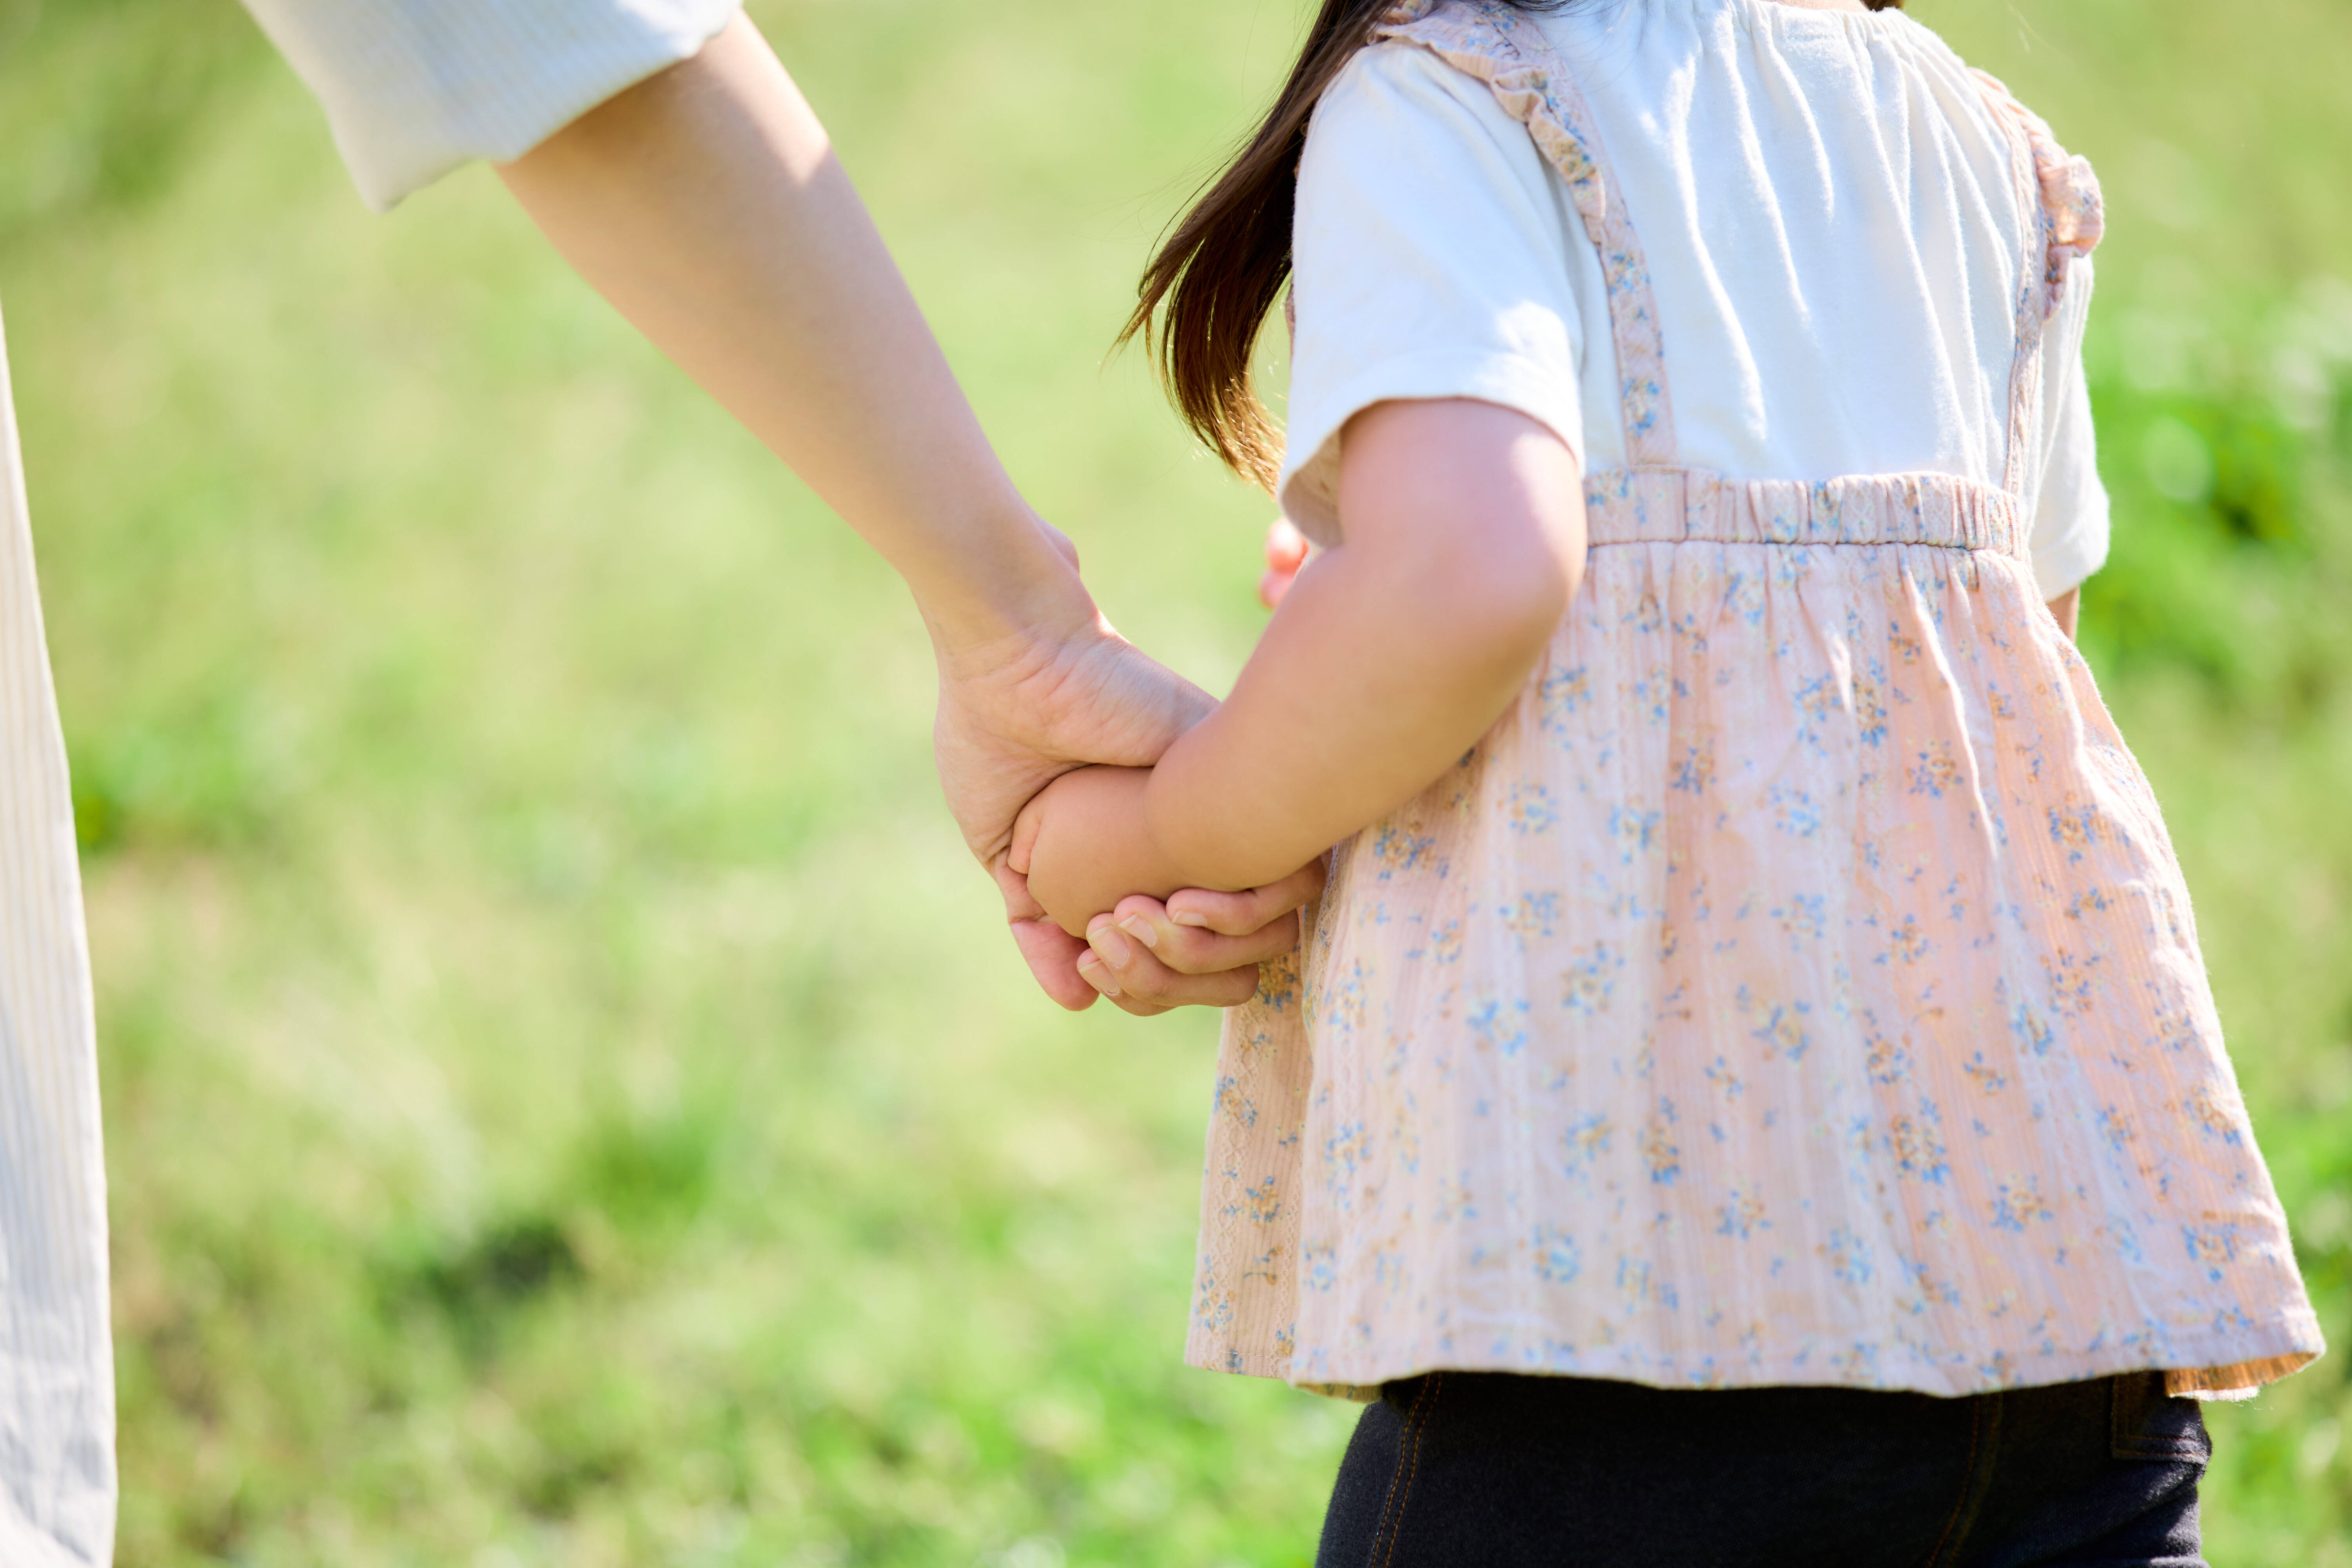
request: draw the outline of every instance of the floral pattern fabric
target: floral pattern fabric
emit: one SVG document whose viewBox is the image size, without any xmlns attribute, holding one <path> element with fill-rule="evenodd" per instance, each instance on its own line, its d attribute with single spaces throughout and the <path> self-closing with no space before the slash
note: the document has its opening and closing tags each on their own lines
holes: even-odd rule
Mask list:
<svg viewBox="0 0 2352 1568">
<path fill-rule="evenodd" d="M 1487 82 L 1558 166 L 1607 265 L 1633 468 L 1589 476 L 1587 579 L 1535 677 L 1483 742 L 1424 794 L 1339 847 L 1299 962 L 1270 966 L 1257 999 L 1228 1015 L 1211 1131 L 1189 1360 L 1344 1394 L 1433 1368 L 1553 1373 L 1701 1387 L 1818 1384 L 1957 1394 L 2161 1367 L 2176 1392 L 2242 1390 L 2287 1374 L 2323 1347 L 2222 1042 L 2180 872 L 2149 786 L 2032 583 L 2017 487 L 1937 473 L 1748 483 L 1672 467 L 1671 399 L 1644 267 L 1571 77 L 1526 17 L 1488 4 L 1415 1 L 1385 28 Z M 2031 428 L 2047 294 L 2101 230 L 2095 182 L 1993 83 L 2039 250 L 2022 275 L 2012 431 Z"/>
</svg>

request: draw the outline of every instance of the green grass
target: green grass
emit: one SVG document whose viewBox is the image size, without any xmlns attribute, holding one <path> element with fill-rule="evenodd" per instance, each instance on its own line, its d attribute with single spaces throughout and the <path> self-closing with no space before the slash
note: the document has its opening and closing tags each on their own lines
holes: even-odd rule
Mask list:
<svg viewBox="0 0 2352 1568">
<path fill-rule="evenodd" d="M 1306 1563 L 1349 1409 L 1179 1366 L 1213 1019 L 1065 1018 L 1032 993 L 935 797 L 922 637 L 893 580 L 756 447 L 569 278 L 478 169 L 376 220 L 350 194 L 311 104 L 225 0 L 0 0 L 0 259 L 53 641 L 85 835 L 112 1176 L 127 1564 Z M 2330 1327 L 2344 1340 L 2352 1275 L 2352 834 L 2336 805 L 2352 750 L 2352 432 L 2341 157 L 2352 120 L 2332 73 L 2352 34 L 2335 0 L 2281 0 L 2254 15 L 2171 0 L 1920 0 L 1920 14 L 2036 102 L 2107 177 L 2115 214 L 2091 357 L 2120 530 L 2085 640 L 2169 807 L 2243 1077 Z M 1213 686 L 1246 654 L 1263 502 L 1186 447 L 1136 359 L 1102 363 L 1148 243 L 1286 65 L 1300 6 L 1221 0 L 1179 8 L 865 0 L 757 9 L 825 116 L 1020 480 L 1079 542 L 1105 605 L 1137 639 Z M 2214 1420 L 2221 1448 L 2206 1514 L 2217 1564 L 2352 1563 L 2342 1357 Z"/>
</svg>

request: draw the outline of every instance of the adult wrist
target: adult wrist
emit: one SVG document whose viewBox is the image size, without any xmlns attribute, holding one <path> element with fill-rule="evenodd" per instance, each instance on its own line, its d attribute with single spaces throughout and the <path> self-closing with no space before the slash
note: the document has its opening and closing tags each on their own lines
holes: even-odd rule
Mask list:
<svg viewBox="0 0 2352 1568">
<path fill-rule="evenodd" d="M 1047 526 L 1024 507 L 984 517 L 957 535 L 953 553 L 929 582 L 908 581 L 945 670 L 952 674 L 981 673 L 998 668 L 1026 648 L 1060 646 L 1100 634 L 1100 616 L 1076 567 Z"/>
</svg>

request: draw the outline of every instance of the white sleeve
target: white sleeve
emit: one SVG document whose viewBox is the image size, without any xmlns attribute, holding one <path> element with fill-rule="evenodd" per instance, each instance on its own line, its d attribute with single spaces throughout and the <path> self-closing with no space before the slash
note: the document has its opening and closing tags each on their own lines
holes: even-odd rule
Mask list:
<svg viewBox="0 0 2352 1568">
<path fill-rule="evenodd" d="M 323 105 L 339 148 L 367 203 L 381 211 L 467 162 L 517 158 L 582 114 L 625 89 L 696 53 L 734 16 L 742 0 L 246 0 L 248 10 Z"/>
<path fill-rule="evenodd" d="M 114 1369 L 110 1327 L 108 1214 L 98 1063 L 71 787 L 35 584 L 33 543 L 4 349 L 0 351 L 0 1563 L 13 1568 L 89 1568 L 112 1562 L 117 1489 Z"/>
<path fill-rule="evenodd" d="M 1491 90 L 1412 45 L 1389 44 L 1364 50 L 1328 91 L 1315 112 L 1300 166 L 1293 245 L 1297 331 L 1291 370 L 1286 455 L 1278 491 L 1285 511 L 1310 539 L 1336 542 L 1340 432 L 1351 416 L 1382 401 L 1461 397 L 1515 408 L 1549 426 L 1583 460 L 1580 331 L 1568 246 L 1586 243 L 1559 186 L 1525 129 L 1496 104 Z"/>
<path fill-rule="evenodd" d="M 2029 540 L 2038 589 L 2045 600 L 2055 599 L 2079 585 L 2105 563 L 2110 538 L 2110 500 L 2098 473 L 2095 435 L 2081 350 L 2093 284 L 2093 269 L 2088 258 L 2074 262 L 2059 313 L 2049 322 L 2043 422 L 2044 461 Z"/>
</svg>

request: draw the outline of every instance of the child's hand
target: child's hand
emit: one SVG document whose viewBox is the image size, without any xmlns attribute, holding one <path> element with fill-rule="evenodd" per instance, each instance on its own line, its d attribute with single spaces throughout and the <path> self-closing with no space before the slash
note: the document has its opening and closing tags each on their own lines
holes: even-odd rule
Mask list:
<svg viewBox="0 0 2352 1568">
<path fill-rule="evenodd" d="M 1277 608 L 1307 562 L 1311 549 L 1307 540 L 1286 517 L 1278 517 L 1269 529 L 1265 547 L 1266 569 L 1261 578 L 1258 592 L 1262 604 L 1269 610 Z"/>
<path fill-rule="evenodd" d="M 1088 931 L 1089 950 L 1077 960 L 1081 977 L 1131 1015 L 1150 1016 L 1183 1005 L 1237 1006 L 1254 995 L 1259 977 L 1257 965 L 1292 952 L 1299 945 L 1303 904 L 1319 894 L 1325 884 L 1326 863 L 1319 858 L 1277 883 L 1242 892 L 1180 891 L 1165 903 L 1146 895 L 1129 895 L 1111 912 L 1093 916 Z"/>
<path fill-rule="evenodd" d="M 1148 828 L 1143 801 L 1150 770 L 1092 767 L 1062 775 L 1028 804 L 1016 824 L 1010 866 L 1027 876 L 1030 893 L 1065 931 L 1083 939 L 1093 916 L 1113 910 L 1124 896 L 1141 893 L 1162 900 L 1183 885 L 1159 850 Z"/>
</svg>

